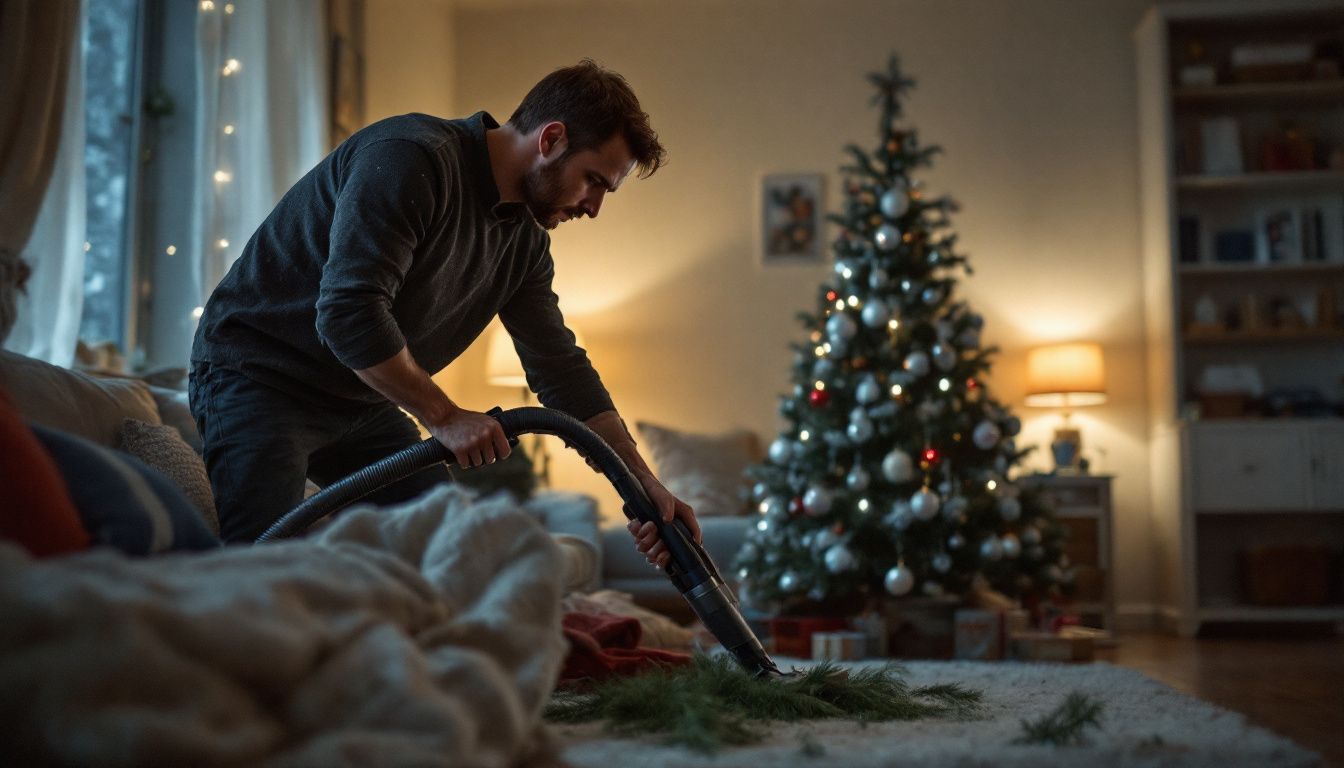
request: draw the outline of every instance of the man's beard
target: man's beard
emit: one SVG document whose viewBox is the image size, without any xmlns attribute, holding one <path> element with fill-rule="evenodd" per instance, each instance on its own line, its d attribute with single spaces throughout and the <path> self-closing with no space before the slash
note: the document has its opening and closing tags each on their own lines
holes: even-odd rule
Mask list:
<svg viewBox="0 0 1344 768">
<path fill-rule="evenodd" d="M 529 171 L 524 177 L 522 191 L 523 199 L 531 214 L 545 229 L 550 230 L 555 228 L 566 211 L 561 201 L 562 195 L 561 178 L 566 160 L 562 158 L 541 168 Z"/>
</svg>

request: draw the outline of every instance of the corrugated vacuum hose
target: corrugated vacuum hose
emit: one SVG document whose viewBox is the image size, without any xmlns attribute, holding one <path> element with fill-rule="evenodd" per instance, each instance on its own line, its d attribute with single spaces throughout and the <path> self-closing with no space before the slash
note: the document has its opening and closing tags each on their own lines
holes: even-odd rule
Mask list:
<svg viewBox="0 0 1344 768">
<path fill-rule="evenodd" d="M 708 553 L 694 540 L 680 519 L 664 522 L 639 483 L 616 453 L 590 428 L 566 414 L 544 408 L 526 407 L 503 411 L 496 407 L 489 414 L 498 420 L 510 441 L 525 433 L 550 434 L 559 437 L 597 465 L 623 499 L 626 517 L 644 522 L 653 522 L 671 557 L 664 570 L 700 620 L 745 669 L 761 676 L 781 674 L 741 615 L 736 598 L 719 573 Z M 381 460 L 325 488 L 279 519 L 257 539 L 258 543 L 296 536 L 325 516 L 415 472 L 438 463 L 456 464 L 453 454 L 435 439 L 431 438 Z"/>
</svg>

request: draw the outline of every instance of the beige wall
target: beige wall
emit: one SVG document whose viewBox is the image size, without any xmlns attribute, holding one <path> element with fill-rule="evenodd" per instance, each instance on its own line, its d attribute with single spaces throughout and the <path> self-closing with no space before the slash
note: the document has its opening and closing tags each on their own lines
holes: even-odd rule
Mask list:
<svg viewBox="0 0 1344 768">
<path fill-rule="evenodd" d="M 838 172 L 844 143 L 874 144 L 877 126 L 864 73 L 881 67 L 892 50 L 920 83 L 906 111 L 924 143 L 941 143 L 947 152 L 925 177 L 931 194 L 952 193 L 964 206 L 954 222 L 977 271 L 961 292 L 987 318 L 986 340 L 1004 349 L 991 382 L 998 397 L 1020 408 L 1029 441 L 1046 444 L 1057 415 L 1021 409 L 1023 354 L 1030 345 L 1079 337 L 1101 341 L 1107 357 L 1110 403 L 1077 415 L 1099 470 L 1117 475 L 1118 598 L 1136 609 L 1152 600 L 1144 364 L 1136 192 L 1136 104 L 1131 33 L 1148 0 L 938 0 L 902 2 L 573 2 L 531 7 L 458 7 L 450 56 L 385 71 L 452 69 L 455 112 L 485 108 L 502 120 L 540 75 L 589 55 L 628 76 L 671 153 L 671 163 L 650 181 L 633 181 L 608 201 L 597 221 L 563 226 L 554 234 L 558 292 L 571 323 L 585 333 L 592 356 L 628 421 L 645 419 L 697 431 L 747 426 L 770 438 L 777 430 L 776 395 L 789 387 L 790 343 L 802 336 L 793 314 L 814 307 L 815 290 L 828 267 L 762 269 L 755 260 L 758 176 L 772 172 L 827 172 L 830 207 L 841 203 Z M 439 377 L 455 398 L 475 407 L 516 403 L 516 393 L 483 384 L 483 356 L 477 348 Z M 602 499 L 607 516 L 619 515 L 615 494 L 571 455 L 559 461 L 557 485 L 585 489 Z M 408 83 L 381 80 L 371 72 L 371 95 L 387 87 L 402 105 Z M 434 111 L 443 93 L 437 87 L 425 89 L 426 106 L 405 107 Z M 405 48 L 399 39 L 379 43 L 385 50 Z"/>
<path fill-rule="evenodd" d="M 450 114 L 454 108 L 454 21 L 453 4 L 447 0 L 365 0 L 366 119 L 370 122 L 386 117 L 411 112 Z"/>
</svg>

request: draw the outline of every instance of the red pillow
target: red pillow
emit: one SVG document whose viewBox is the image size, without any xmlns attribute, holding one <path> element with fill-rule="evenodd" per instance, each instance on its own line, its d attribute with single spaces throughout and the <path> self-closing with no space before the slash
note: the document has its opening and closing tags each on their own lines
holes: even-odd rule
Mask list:
<svg viewBox="0 0 1344 768">
<path fill-rule="evenodd" d="M 5 503 L 0 506 L 0 539 L 16 541 L 36 557 L 59 555 L 88 548 L 90 539 L 82 524 L 57 467 L 25 423 L 21 415 L 5 394 L 0 391 L 0 457 L 0 488 L 4 489 Z"/>
</svg>

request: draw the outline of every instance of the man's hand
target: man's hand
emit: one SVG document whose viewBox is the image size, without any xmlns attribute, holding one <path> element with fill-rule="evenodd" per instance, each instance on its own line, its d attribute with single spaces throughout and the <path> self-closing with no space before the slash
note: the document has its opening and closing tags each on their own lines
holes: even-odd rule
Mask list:
<svg viewBox="0 0 1344 768">
<path fill-rule="evenodd" d="M 450 414 L 433 424 L 425 424 L 426 428 L 435 438 L 452 452 L 458 464 L 464 468 L 478 467 L 510 456 L 511 449 L 502 427 L 496 419 L 486 414 L 456 407 Z"/>
<path fill-rule="evenodd" d="M 613 410 L 600 413 L 586 420 L 586 424 L 614 450 L 641 484 L 660 517 L 667 523 L 679 517 L 697 543 L 702 542 L 702 533 L 691 507 L 671 494 L 654 475 L 638 452 L 635 443 L 618 414 Z M 656 526 L 651 522 L 642 524 L 632 520 L 627 527 L 636 539 L 636 549 L 657 567 L 664 567 L 670 556 L 657 534 Z M 596 471 L 601 471 L 590 459 L 589 464 Z"/>
<path fill-rule="evenodd" d="M 681 520 L 697 543 L 702 543 L 702 534 L 692 508 L 687 504 L 674 496 L 651 473 L 645 472 L 636 475 L 664 522 L 671 522 L 675 517 Z M 636 548 L 652 564 L 660 569 L 666 566 L 670 556 L 665 544 L 658 535 L 656 527 L 652 522 L 641 523 L 637 520 L 631 520 L 626 527 L 636 539 Z"/>
</svg>

